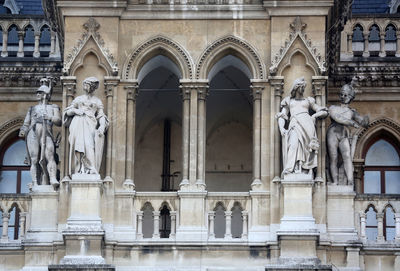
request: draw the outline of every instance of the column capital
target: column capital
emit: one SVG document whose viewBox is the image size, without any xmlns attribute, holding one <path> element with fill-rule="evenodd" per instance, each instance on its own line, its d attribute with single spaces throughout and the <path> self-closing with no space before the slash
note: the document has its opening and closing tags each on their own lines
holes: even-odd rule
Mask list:
<svg viewBox="0 0 400 271">
<path fill-rule="evenodd" d="M 4 219 L 8 220 L 10 218 L 10 214 L 7 212 L 3 212 L 2 217 L 4 221 Z"/>
<path fill-rule="evenodd" d="M 384 217 L 384 213 L 382 212 L 378 212 L 376 215 L 377 219 L 383 219 Z"/>
<path fill-rule="evenodd" d="M 208 84 L 208 80 L 180 80 L 180 86 L 183 100 L 191 99 L 190 98 L 190 92 L 194 90 L 198 91 L 198 99 L 201 100 L 205 100 L 207 95 L 208 95 L 208 90 L 209 86 Z"/>
<path fill-rule="evenodd" d="M 284 77 L 282 76 L 271 76 L 273 77 L 269 77 L 269 81 L 271 86 L 271 91 L 273 91 L 275 95 L 281 97 L 283 93 L 284 83 Z"/>
<path fill-rule="evenodd" d="M 120 80 L 119 83 L 127 92 L 127 100 L 131 100 L 135 101 L 138 94 L 138 92 L 139 84 L 137 80 Z"/>
<path fill-rule="evenodd" d="M 74 97 L 74 96 L 76 92 L 76 77 L 74 76 L 61 76 L 60 79 L 62 83 L 63 88 L 67 89 L 66 90 L 66 95 L 70 97 Z"/>
<path fill-rule="evenodd" d="M 155 217 L 160 216 L 160 211 L 153 211 L 153 214 Z"/>
<path fill-rule="evenodd" d="M 232 212 L 230 211 L 225 211 L 225 216 L 228 217 L 232 216 Z"/>
<path fill-rule="evenodd" d="M 39 31 L 34 31 L 34 36 L 36 37 L 40 37 L 41 32 Z"/>
<path fill-rule="evenodd" d="M 365 219 L 366 217 L 366 213 L 364 211 L 360 211 L 359 213 L 360 217 L 361 218 Z"/>
<path fill-rule="evenodd" d="M 259 80 L 253 79 L 252 78 L 250 87 L 252 91 L 253 100 L 260 100 L 262 96 L 262 93 L 265 88 L 267 83 L 268 83 L 268 80 Z"/>
<path fill-rule="evenodd" d="M 395 213 L 394 216 L 397 221 L 398 219 L 400 223 L 400 213 Z"/>
<path fill-rule="evenodd" d="M 143 216 L 143 211 L 138 211 L 137 214 L 138 218 L 142 218 Z"/>
<path fill-rule="evenodd" d="M 118 84 L 121 78 L 117 77 L 108 76 L 104 78 L 104 82 L 106 98 L 107 97 L 113 96 L 115 87 L 119 85 Z"/>
<path fill-rule="evenodd" d="M 322 96 L 324 93 L 324 89 L 325 89 L 328 78 L 327 76 L 312 76 L 312 92 L 314 96 Z"/>
<path fill-rule="evenodd" d="M 23 38 L 21 39 L 23 39 L 25 34 L 25 31 L 21 30 L 17 32 L 18 34 L 19 39 Z"/>
</svg>

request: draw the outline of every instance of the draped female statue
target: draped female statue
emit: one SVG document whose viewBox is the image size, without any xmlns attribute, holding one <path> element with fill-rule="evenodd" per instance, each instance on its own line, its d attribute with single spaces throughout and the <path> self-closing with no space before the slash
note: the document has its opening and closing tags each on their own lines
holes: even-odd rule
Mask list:
<svg viewBox="0 0 400 271">
<path fill-rule="evenodd" d="M 289 96 L 283 99 L 281 103 L 281 111 L 277 114 L 279 129 L 282 136 L 283 170 L 282 175 L 293 173 L 307 173 L 312 174 L 312 170 L 317 166 L 317 153 L 319 146 L 315 123 L 317 118 L 323 118 L 328 115 L 327 108 L 317 105 L 314 98 L 303 96 L 306 85 L 304 78 L 297 78 L 294 82 Z M 316 111 L 313 115 L 310 115 L 310 110 Z"/>
<path fill-rule="evenodd" d="M 99 80 L 94 77 L 88 77 L 83 82 L 83 89 L 86 94 L 76 97 L 64 111 L 64 118 L 65 124 L 69 129 L 70 156 L 69 157 L 69 172 L 71 175 L 72 167 L 74 163 L 74 173 L 89 174 L 98 174 L 99 172 L 102 158 L 104 142 L 104 134 L 108 128 L 109 122 L 103 111 L 103 105 L 100 99 L 94 96 L 95 91 L 99 85 Z"/>
</svg>

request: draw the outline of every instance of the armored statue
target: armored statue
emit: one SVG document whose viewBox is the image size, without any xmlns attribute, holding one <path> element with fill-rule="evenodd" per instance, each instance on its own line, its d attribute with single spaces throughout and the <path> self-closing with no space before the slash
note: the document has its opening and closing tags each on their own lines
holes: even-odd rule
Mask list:
<svg viewBox="0 0 400 271">
<path fill-rule="evenodd" d="M 51 184 L 55 189 L 59 184 L 56 177 L 57 171 L 55 152 L 57 140 L 53 137 L 53 133 L 52 129 L 53 125 L 61 126 L 61 115 L 59 106 L 54 104 L 48 104 L 51 97 L 52 87 L 49 79 L 41 79 L 41 85 L 36 92 L 37 99 L 39 102 L 37 105 L 30 107 L 26 115 L 23 126 L 20 129 L 19 136 L 25 138 L 28 153 L 28 157 L 30 161 L 30 172 L 31 174 L 33 187 L 39 185 L 46 185 Z"/>
<path fill-rule="evenodd" d="M 327 131 L 327 139 L 329 159 L 329 169 L 333 183 L 340 184 L 346 184 L 346 176 L 348 185 L 353 185 L 354 182 L 353 177 L 353 164 L 352 162 L 354 155 L 355 148 L 357 140 L 356 136 L 351 137 L 350 127 L 359 128 L 360 126 L 365 127 L 369 124 L 369 120 L 368 116 L 363 117 L 358 114 L 357 111 L 349 107 L 349 105 L 355 97 L 355 90 L 351 84 L 345 84 L 342 88 L 339 95 L 341 104 L 339 105 L 331 105 L 329 108 L 329 114 L 331 119 L 331 123 Z M 344 175 L 340 176 L 339 171 L 344 171 Z M 337 165 L 341 162 L 341 166 Z"/>
<path fill-rule="evenodd" d="M 100 99 L 94 95 L 95 90 L 99 87 L 99 80 L 94 77 L 88 77 L 83 82 L 83 89 L 86 94 L 76 97 L 64 111 L 64 120 L 66 127 L 69 127 L 69 141 L 70 145 L 69 166 L 69 174 L 72 175 L 72 166 L 74 167 L 73 171 L 77 174 L 99 174 L 103 151 L 104 141 L 104 135 L 109 125 L 108 119 L 103 110 L 103 105 Z"/>
<path fill-rule="evenodd" d="M 328 115 L 327 108 L 317 105 L 315 99 L 311 97 L 303 97 L 306 85 L 304 78 L 297 78 L 294 82 L 289 96 L 283 99 L 281 103 L 281 111 L 277 115 L 279 128 L 282 138 L 283 170 L 282 175 L 304 173 L 312 175 L 313 169 L 317 167 L 317 154 L 319 147 L 319 142 L 317 136 L 315 123 L 318 118 L 323 118 Z M 311 116 L 309 110 L 316 111 Z"/>
</svg>

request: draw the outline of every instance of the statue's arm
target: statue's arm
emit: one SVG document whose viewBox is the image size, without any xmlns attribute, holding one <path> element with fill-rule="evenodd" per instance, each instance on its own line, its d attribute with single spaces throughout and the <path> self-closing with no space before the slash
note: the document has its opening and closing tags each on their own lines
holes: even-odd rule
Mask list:
<svg viewBox="0 0 400 271">
<path fill-rule="evenodd" d="M 325 107 L 321 106 L 316 103 L 314 98 L 310 97 L 308 99 L 310 102 L 311 108 L 317 113 L 315 113 L 311 116 L 316 119 L 319 118 L 324 118 L 328 116 L 328 109 Z"/>
<path fill-rule="evenodd" d="M 357 123 L 351 119 L 344 117 L 339 111 L 338 113 L 332 105 L 329 109 L 329 114 L 331 118 L 331 119 L 340 124 L 347 126 L 353 126 L 353 127 L 357 126 Z"/>
<path fill-rule="evenodd" d="M 369 122 L 369 117 L 367 116 L 362 116 L 355 110 L 353 110 L 353 119 L 360 125 L 365 128 L 368 126 Z"/>
<path fill-rule="evenodd" d="M 53 115 L 51 119 L 52 123 L 57 126 L 61 126 L 62 122 L 61 114 L 60 109 L 57 105 L 53 105 Z"/>
<path fill-rule="evenodd" d="M 276 116 L 278 120 L 278 126 L 281 134 L 283 135 L 286 131 L 284 127 L 286 122 L 288 119 L 288 111 L 287 107 L 282 107 L 281 111 L 276 115 Z"/>
<path fill-rule="evenodd" d="M 83 113 L 83 111 L 78 108 L 78 103 L 77 105 L 76 100 L 73 100 L 71 104 L 67 107 L 64 110 L 64 114 L 67 116 L 82 115 Z"/>
<path fill-rule="evenodd" d="M 97 112 L 97 117 L 99 122 L 99 126 L 98 131 L 102 134 L 106 133 L 105 132 L 108 128 L 109 122 L 107 117 L 104 113 L 103 108 L 99 108 Z"/>
<path fill-rule="evenodd" d="M 32 108 L 30 107 L 25 117 L 24 122 L 21 128 L 20 129 L 19 136 L 21 137 L 25 137 L 28 130 L 30 126 L 31 122 L 31 112 Z"/>
</svg>

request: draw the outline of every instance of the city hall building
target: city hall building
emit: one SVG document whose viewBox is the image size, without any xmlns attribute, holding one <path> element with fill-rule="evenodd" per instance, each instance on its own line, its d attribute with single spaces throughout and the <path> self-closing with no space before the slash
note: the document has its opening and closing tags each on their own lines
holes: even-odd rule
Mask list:
<svg viewBox="0 0 400 271">
<path fill-rule="evenodd" d="M 167 271 L 378 270 L 391 271 L 400 270 L 400 21 L 398 0 L 114 0 L 0 0 L 0 270 L 76 270 Z"/>
</svg>

